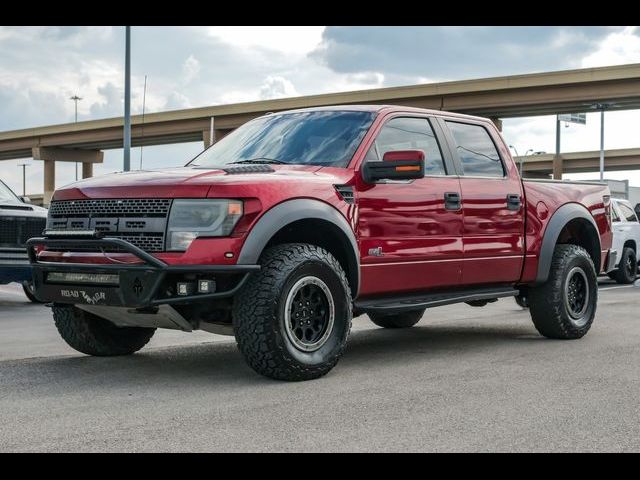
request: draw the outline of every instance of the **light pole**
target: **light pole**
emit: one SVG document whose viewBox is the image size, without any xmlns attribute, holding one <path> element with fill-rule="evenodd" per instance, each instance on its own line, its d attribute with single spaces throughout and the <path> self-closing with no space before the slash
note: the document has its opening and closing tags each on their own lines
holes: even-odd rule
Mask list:
<svg viewBox="0 0 640 480">
<path fill-rule="evenodd" d="M 522 156 L 521 158 L 516 148 L 514 145 L 509 145 L 509 148 L 513 149 L 516 154 L 516 157 L 519 157 L 519 168 L 521 179 L 523 175 L 523 165 L 524 157 L 525 157 L 531 152 L 532 153 L 534 152 L 533 149 L 528 149 L 525 153 L 523 158 Z"/>
<path fill-rule="evenodd" d="M 131 128 L 130 105 L 130 26 L 125 26 L 125 87 L 124 110 L 124 132 L 123 145 L 124 149 L 123 166 L 123 171 L 129 171 L 130 167 Z"/>
<path fill-rule="evenodd" d="M 74 123 L 77 123 L 78 119 L 78 101 L 82 100 L 81 96 L 80 98 L 77 94 L 69 98 L 74 101 L 75 105 L 75 110 Z M 78 178 L 78 162 L 75 162 L 75 179 L 77 182 Z"/>
<path fill-rule="evenodd" d="M 613 106 L 613 104 L 609 103 L 596 103 L 592 105 L 593 109 L 600 110 L 600 119 L 601 123 L 600 128 L 600 156 L 599 160 L 600 180 L 601 182 L 604 181 L 604 130 L 605 110 Z"/>
<path fill-rule="evenodd" d="M 23 175 L 22 174 L 23 180 L 23 191 L 22 195 L 25 196 L 26 196 L 26 167 L 31 165 L 27 163 L 21 163 L 17 165 L 20 167 L 22 167 L 22 171 Z"/>
</svg>

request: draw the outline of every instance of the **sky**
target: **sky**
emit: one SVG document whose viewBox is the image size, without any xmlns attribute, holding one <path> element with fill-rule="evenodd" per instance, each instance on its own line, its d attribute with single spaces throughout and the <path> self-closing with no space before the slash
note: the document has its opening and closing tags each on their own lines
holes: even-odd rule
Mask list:
<svg viewBox="0 0 640 480">
<path fill-rule="evenodd" d="M 145 111 L 151 112 L 248 101 L 373 88 L 640 62 L 640 27 L 254 27 L 207 26 L 193 27 L 133 27 L 132 32 L 132 113 L 142 113 L 144 77 L 148 76 Z M 72 95 L 79 95 L 78 121 L 123 115 L 124 56 L 124 27 L 0 27 L 0 131 L 71 122 L 75 119 Z M 503 135 L 521 154 L 528 150 L 552 152 L 555 148 L 555 116 L 504 119 Z M 605 124 L 605 149 L 640 147 L 640 111 L 607 112 Z M 144 148 L 143 159 L 145 169 L 183 165 L 203 148 L 202 142 Z M 599 150 L 599 113 L 589 113 L 586 125 L 571 125 L 562 129 L 562 151 Z M 0 178 L 22 194 L 22 159 L 3 161 Z M 27 160 L 27 193 L 42 193 L 42 161 Z M 107 150 L 104 163 L 95 166 L 94 175 L 122 169 L 122 150 Z M 57 188 L 75 180 L 75 164 L 58 163 L 56 167 Z M 612 172 L 606 177 L 620 179 L 629 178 L 632 185 L 640 186 L 640 172 Z M 139 168 L 140 148 L 132 149 L 132 168 Z M 565 176 L 569 178 L 596 178 L 596 173 Z"/>
</svg>

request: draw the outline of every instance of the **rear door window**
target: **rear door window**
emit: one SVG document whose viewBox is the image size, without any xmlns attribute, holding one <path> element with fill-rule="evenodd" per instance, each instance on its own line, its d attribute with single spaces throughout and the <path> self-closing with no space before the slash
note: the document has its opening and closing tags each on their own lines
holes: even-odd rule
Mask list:
<svg viewBox="0 0 640 480">
<path fill-rule="evenodd" d="M 495 145 L 488 132 L 483 126 L 472 124 L 468 124 L 450 121 L 445 121 L 454 138 L 456 150 L 462 166 L 464 176 L 489 177 L 504 177 L 505 173 L 503 165 Z"/>
</svg>

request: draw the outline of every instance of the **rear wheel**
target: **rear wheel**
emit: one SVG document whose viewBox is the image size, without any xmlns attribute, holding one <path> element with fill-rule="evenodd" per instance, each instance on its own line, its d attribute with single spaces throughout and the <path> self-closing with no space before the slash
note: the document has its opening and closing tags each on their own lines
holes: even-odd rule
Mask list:
<svg viewBox="0 0 640 480">
<path fill-rule="evenodd" d="M 424 314 L 425 309 L 395 314 L 367 313 L 372 322 L 377 325 L 384 328 L 406 328 L 411 327 L 418 323 Z"/>
<path fill-rule="evenodd" d="M 56 305 L 52 307 L 55 324 L 60 334 L 69 346 L 82 353 L 95 356 L 106 356 L 129 355 L 143 348 L 155 333 L 156 328 L 130 327 L 118 327 L 107 320 L 70 305 Z"/>
<path fill-rule="evenodd" d="M 567 244 L 556 245 L 548 278 L 543 285 L 529 289 L 529 297 L 530 311 L 534 325 L 541 334 L 549 338 L 562 339 L 575 339 L 580 338 L 588 332 L 595 316 L 598 292 L 596 272 L 591 258 L 587 252 L 579 246 Z"/>
<path fill-rule="evenodd" d="M 623 250 L 622 256 L 617 270 L 616 270 L 608 275 L 618 283 L 623 284 L 629 284 L 634 282 L 638 271 L 638 265 L 635 252 L 632 248 L 626 247 Z"/>
</svg>

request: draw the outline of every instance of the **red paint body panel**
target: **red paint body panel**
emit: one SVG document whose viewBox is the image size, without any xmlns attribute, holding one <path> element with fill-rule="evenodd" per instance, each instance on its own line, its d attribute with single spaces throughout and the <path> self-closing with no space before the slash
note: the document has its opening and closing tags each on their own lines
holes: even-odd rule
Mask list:
<svg viewBox="0 0 640 480">
<path fill-rule="evenodd" d="M 520 181 L 516 167 L 503 140 L 490 121 L 473 117 L 472 122 L 481 122 L 491 133 L 505 163 L 508 175 L 503 179 L 466 178 L 457 176 L 427 177 L 407 183 L 366 184 L 360 176 L 360 165 L 376 134 L 386 120 L 394 115 L 439 116 L 442 112 L 402 107 L 371 106 L 377 116 L 347 168 L 275 165 L 272 173 L 227 174 L 222 170 L 185 167 L 146 172 L 119 173 L 84 180 L 55 191 L 54 200 L 124 198 L 235 198 L 245 201 L 245 215 L 229 238 L 199 238 L 183 253 L 160 253 L 155 255 L 170 264 L 234 264 L 251 229 L 268 210 L 287 200 L 305 198 L 321 201 L 336 209 L 352 228 L 358 244 L 361 267 L 361 296 L 395 293 L 476 284 L 505 283 L 528 283 L 535 279 L 542 238 L 549 219 L 561 205 L 572 202 L 583 204 L 593 215 L 600 230 L 602 249 L 606 251 L 611 247 L 611 231 L 604 213 L 603 196 L 609 192 L 605 186 L 561 183 Z M 108 259 L 103 254 L 42 252 L 41 258 L 54 261 L 97 263 L 112 261 L 135 261 L 130 255 L 110 254 Z M 445 191 L 461 193 L 463 209 L 457 211 L 445 210 L 443 201 Z M 355 204 L 348 204 L 336 192 L 334 185 L 354 186 Z M 518 212 L 506 208 L 506 194 L 521 194 L 523 204 Z M 447 118 L 471 118 L 460 115 L 446 113 Z M 379 256 L 371 252 L 380 247 L 384 255 Z M 225 258 L 226 252 L 231 252 L 234 258 Z"/>
<path fill-rule="evenodd" d="M 428 177 L 408 183 L 393 183 L 370 185 L 362 183 L 357 189 L 358 205 L 358 233 L 362 270 L 361 296 L 386 292 L 390 293 L 456 285 L 462 281 L 462 211 L 449 211 L 444 209 L 444 192 L 460 192 L 459 180 L 454 177 Z M 382 246 L 384 257 L 372 256 L 369 251 Z"/>
<path fill-rule="evenodd" d="M 523 270 L 522 283 L 532 282 L 535 278 L 537 273 L 537 261 L 546 227 L 553 214 L 561 206 L 568 203 L 577 203 L 587 208 L 593 216 L 599 229 L 602 251 L 606 253 L 612 246 L 612 231 L 605 214 L 605 207 L 603 201 L 603 194 L 608 193 L 608 188 L 600 185 L 588 184 L 574 184 L 570 185 L 566 183 L 529 180 L 525 180 L 523 184 L 526 192 L 526 212 L 527 218 L 525 236 L 526 251 L 525 266 Z M 607 254 L 602 254 L 601 259 L 600 272 L 604 269 Z"/>
</svg>

